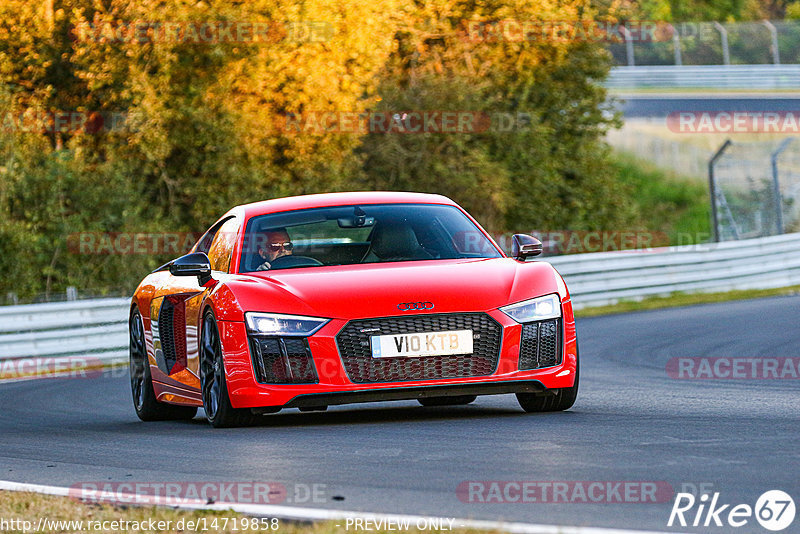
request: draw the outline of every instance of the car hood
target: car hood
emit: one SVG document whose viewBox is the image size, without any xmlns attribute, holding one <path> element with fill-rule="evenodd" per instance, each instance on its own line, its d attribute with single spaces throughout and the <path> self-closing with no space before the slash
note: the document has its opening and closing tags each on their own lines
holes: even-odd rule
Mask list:
<svg viewBox="0 0 800 534">
<path fill-rule="evenodd" d="M 434 306 L 426 313 L 474 311 L 485 311 L 540 295 L 557 292 L 565 294 L 563 282 L 550 264 L 541 261 L 521 263 L 509 258 L 491 259 L 431 260 L 382 264 L 366 264 L 292 269 L 232 276 L 225 285 L 233 294 L 239 312 L 256 311 L 296 314 L 345 319 L 390 316 L 405 313 L 398 308 L 398 304 L 412 302 L 430 302 Z M 228 317 L 229 320 L 241 320 L 241 317 Z"/>
</svg>

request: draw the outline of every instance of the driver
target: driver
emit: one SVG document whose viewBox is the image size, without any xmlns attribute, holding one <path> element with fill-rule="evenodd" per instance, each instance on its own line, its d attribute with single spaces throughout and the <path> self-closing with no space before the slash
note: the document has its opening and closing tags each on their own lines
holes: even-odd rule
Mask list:
<svg viewBox="0 0 800 534">
<path fill-rule="evenodd" d="M 274 228 L 263 231 L 259 237 L 258 242 L 258 255 L 264 260 L 262 264 L 257 267 L 258 271 L 269 270 L 273 261 L 280 257 L 292 255 L 293 245 L 290 239 L 286 228 Z"/>
</svg>

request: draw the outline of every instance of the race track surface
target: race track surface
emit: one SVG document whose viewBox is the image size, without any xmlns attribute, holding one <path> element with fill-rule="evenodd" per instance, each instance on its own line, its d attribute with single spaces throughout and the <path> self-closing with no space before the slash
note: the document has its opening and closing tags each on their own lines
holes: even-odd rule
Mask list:
<svg viewBox="0 0 800 534">
<path fill-rule="evenodd" d="M 341 509 L 509 520 L 553 524 L 703 532 L 731 532 L 731 528 L 667 528 L 673 498 L 661 503 L 477 503 L 460 501 L 455 489 L 464 481 L 665 481 L 677 492 L 686 484 L 711 484 L 723 503 L 753 505 L 763 491 L 782 488 L 800 505 L 800 393 L 798 380 L 680 380 L 669 377 L 664 369 L 669 358 L 691 356 L 748 357 L 800 357 L 799 295 L 585 319 L 578 320 L 581 355 L 581 391 L 575 407 L 566 413 L 524 414 L 512 395 L 481 397 L 471 406 L 427 409 L 412 401 L 335 407 L 324 413 L 301 413 L 293 409 L 266 418 L 260 427 L 214 430 L 200 417 L 190 422 L 141 423 L 132 411 L 128 380 L 123 376 L 88 379 L 52 379 L 0 384 L 0 479 L 63 486 L 90 481 L 150 482 L 255 481 L 283 483 L 288 488 L 290 504 Z M 293 490 L 323 483 L 321 502 L 293 503 Z M 765 532 L 754 519 L 737 532 Z M 784 532 L 800 532 L 800 517 Z"/>
<path fill-rule="evenodd" d="M 763 113 L 767 112 L 792 113 L 796 116 L 800 105 L 800 99 L 795 96 L 762 94 L 737 96 L 728 96 L 717 94 L 710 95 L 700 94 L 673 95 L 669 94 L 652 95 L 644 94 L 619 95 L 613 106 L 623 112 L 625 119 L 666 117 L 674 113 L 688 112 L 695 113 L 742 112 Z"/>
</svg>

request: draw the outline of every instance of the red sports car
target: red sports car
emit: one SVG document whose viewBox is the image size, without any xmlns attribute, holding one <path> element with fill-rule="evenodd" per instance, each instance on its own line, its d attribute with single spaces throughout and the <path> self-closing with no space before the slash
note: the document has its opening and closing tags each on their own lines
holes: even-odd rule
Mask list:
<svg viewBox="0 0 800 534">
<path fill-rule="evenodd" d="M 193 418 L 200 406 L 213 427 L 248 424 L 261 415 L 289 408 L 311 411 L 347 403 L 415 399 L 425 406 L 468 404 L 481 395 L 515 393 L 523 410 L 531 412 L 565 410 L 573 405 L 578 391 L 578 349 L 571 300 L 562 278 L 548 262 L 524 260 L 541 253 L 541 243 L 529 235 L 515 234 L 510 259 L 470 215 L 447 197 L 417 193 L 365 192 L 315 195 L 270 200 L 232 208 L 207 231 L 190 252 L 150 273 L 135 291 L 130 310 L 130 376 L 135 410 L 142 420 Z"/>
</svg>

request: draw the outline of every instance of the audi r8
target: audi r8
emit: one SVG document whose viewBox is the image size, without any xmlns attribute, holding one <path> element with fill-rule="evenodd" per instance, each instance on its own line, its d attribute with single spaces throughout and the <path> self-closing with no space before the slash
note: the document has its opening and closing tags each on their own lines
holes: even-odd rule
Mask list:
<svg viewBox="0 0 800 534">
<path fill-rule="evenodd" d="M 542 243 L 530 235 L 514 234 L 509 257 L 475 219 L 452 200 L 438 195 L 390 192 L 361 192 L 314 195 L 269 200 L 235 207 L 213 224 L 188 254 L 167 263 L 144 278 L 132 298 L 129 320 L 131 386 L 136 413 L 142 421 L 193 418 L 200 407 L 213 427 L 247 425 L 260 416 L 292 407 L 311 412 L 339 404 L 413 399 L 425 406 L 469 404 L 481 395 L 515 394 L 524 412 L 559 411 L 573 406 L 579 386 L 578 346 L 570 296 L 561 275 L 546 261 L 526 261 L 541 253 Z"/>
</svg>

